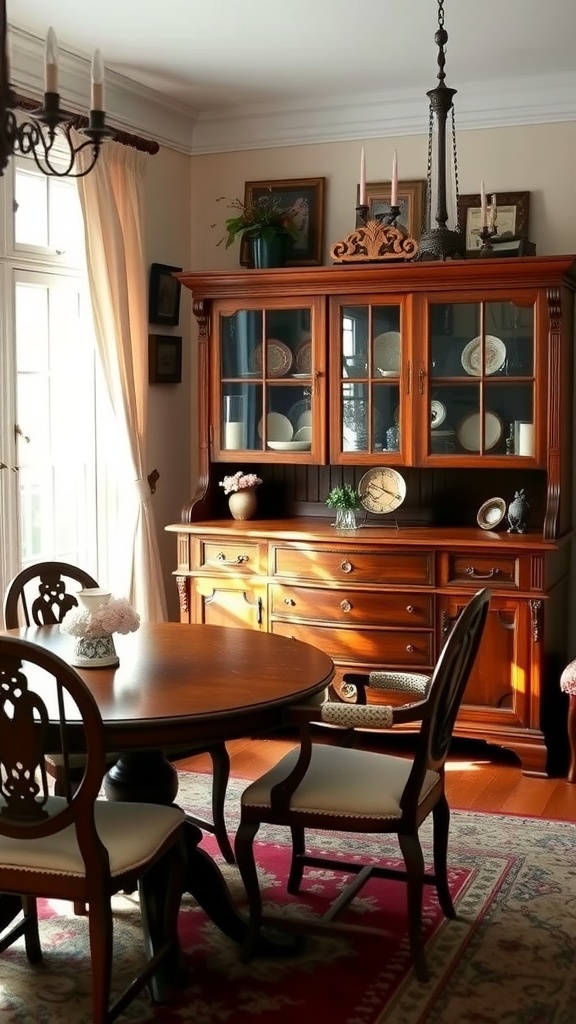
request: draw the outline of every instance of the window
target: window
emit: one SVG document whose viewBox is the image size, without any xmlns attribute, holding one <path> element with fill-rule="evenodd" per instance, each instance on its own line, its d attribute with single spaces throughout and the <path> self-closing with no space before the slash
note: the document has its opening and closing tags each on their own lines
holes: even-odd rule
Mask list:
<svg viewBox="0 0 576 1024">
<path fill-rule="evenodd" d="M 31 161 L 19 158 L 12 162 L 5 177 L 2 205 L 15 214 L 7 217 L 0 260 L 0 300 L 5 310 L 5 353 L 2 371 L 4 398 L 0 415 L 0 460 L 7 465 L 0 473 L 2 488 L 0 514 L 8 517 L 9 527 L 2 539 L 10 548 L 0 563 L 2 593 L 10 577 L 23 566 L 43 559 L 71 561 L 108 583 L 108 522 L 114 521 L 115 489 L 105 454 L 113 448 L 102 443 L 110 428 L 111 412 L 99 368 L 86 275 L 82 215 L 75 180 L 46 178 Z M 14 203 L 8 199 L 12 183 Z"/>
</svg>

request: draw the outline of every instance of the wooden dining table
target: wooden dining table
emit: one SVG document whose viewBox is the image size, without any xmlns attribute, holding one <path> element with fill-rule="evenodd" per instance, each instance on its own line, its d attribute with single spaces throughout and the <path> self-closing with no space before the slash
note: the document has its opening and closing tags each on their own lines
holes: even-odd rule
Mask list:
<svg viewBox="0 0 576 1024">
<path fill-rule="evenodd" d="M 142 624 L 136 632 L 113 636 L 120 665 L 106 668 L 76 668 L 97 702 L 102 718 L 106 750 L 122 752 L 118 762 L 109 772 L 104 786 L 109 799 L 142 799 L 160 803 L 177 802 L 177 772 L 164 756 L 162 750 L 176 745 L 207 744 L 266 732 L 281 725 L 285 707 L 319 697 L 335 675 L 333 662 L 324 652 L 306 643 L 288 637 L 246 629 L 170 622 Z M 247 925 L 234 904 L 216 861 L 198 845 L 202 837 L 201 829 L 189 822 L 186 827 L 188 867 L 185 887 L 224 933 L 241 943 Z M 70 663 L 74 641 L 56 627 L 41 626 L 4 631 L 47 648 Z M 263 936 L 261 952 L 276 952 L 280 936 Z M 73 740 L 75 721 L 72 715 L 68 722 Z"/>
</svg>

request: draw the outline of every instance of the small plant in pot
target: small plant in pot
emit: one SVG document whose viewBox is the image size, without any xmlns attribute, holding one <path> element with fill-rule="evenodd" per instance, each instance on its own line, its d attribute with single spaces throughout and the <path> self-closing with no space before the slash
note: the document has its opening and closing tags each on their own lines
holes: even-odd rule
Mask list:
<svg viewBox="0 0 576 1024">
<path fill-rule="evenodd" d="M 217 243 L 225 242 L 225 247 L 229 248 L 238 236 L 247 238 L 252 252 L 252 262 L 255 267 L 282 266 L 292 242 L 298 238 L 298 232 L 293 211 L 282 206 L 280 197 L 269 188 L 259 196 L 247 202 L 236 199 L 228 202 L 229 208 L 238 212 L 227 218 L 225 224 L 227 235 Z M 223 201 L 227 197 L 219 197 L 218 201 Z"/>
<path fill-rule="evenodd" d="M 333 525 L 338 529 L 356 529 L 357 525 L 355 512 L 360 505 L 359 497 L 355 488 L 349 484 L 335 487 L 330 491 L 326 499 L 327 506 L 336 510 L 335 520 Z"/>
</svg>

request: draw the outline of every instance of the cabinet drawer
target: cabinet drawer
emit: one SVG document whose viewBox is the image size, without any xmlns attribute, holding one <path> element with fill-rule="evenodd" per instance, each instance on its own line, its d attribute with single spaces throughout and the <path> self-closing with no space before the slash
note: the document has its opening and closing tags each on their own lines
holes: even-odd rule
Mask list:
<svg viewBox="0 0 576 1024">
<path fill-rule="evenodd" d="M 356 583 L 374 583 L 431 585 L 433 581 L 433 558 L 430 552 L 411 551 L 399 552 L 378 552 L 359 549 L 335 549 L 327 547 L 313 547 L 305 549 L 287 546 L 277 546 L 273 549 L 272 568 L 273 575 L 298 579 L 350 581 Z"/>
<path fill-rule="evenodd" d="M 467 553 L 449 554 L 448 559 L 448 574 L 447 583 L 468 584 L 475 587 L 483 583 L 491 583 L 497 586 L 504 586 L 519 587 L 519 558 L 512 555 L 490 554 L 481 554 L 475 551 Z"/>
<path fill-rule="evenodd" d="M 309 618 L 343 624 L 427 627 L 431 627 L 433 622 L 432 595 L 407 595 L 395 593 L 382 594 L 371 591 L 361 591 L 307 587 L 294 587 L 275 584 L 270 587 L 271 614 L 285 618 Z"/>
<path fill-rule="evenodd" d="M 257 544 L 230 541 L 226 539 L 218 540 L 200 541 L 199 550 L 199 568 L 213 570 L 220 570 L 224 573 L 239 572 L 257 572 L 259 565 L 259 549 Z"/>
<path fill-rule="evenodd" d="M 274 620 L 271 624 L 271 632 L 291 637 L 310 644 L 324 651 L 334 660 L 342 664 L 393 667 L 397 666 L 426 667 L 433 665 L 433 633 L 419 631 L 411 631 L 364 629 L 343 629 L 327 626 L 285 622 Z"/>
</svg>

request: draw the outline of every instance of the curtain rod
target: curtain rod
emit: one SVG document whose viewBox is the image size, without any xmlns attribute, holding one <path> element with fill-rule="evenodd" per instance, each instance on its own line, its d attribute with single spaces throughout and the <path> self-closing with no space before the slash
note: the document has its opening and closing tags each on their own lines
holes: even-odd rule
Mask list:
<svg viewBox="0 0 576 1024">
<path fill-rule="evenodd" d="M 122 145 L 134 148 L 139 151 L 154 155 L 158 153 L 160 148 L 159 143 L 141 137 L 113 127 L 109 126 L 114 133 L 113 140 Z M 14 107 L 31 113 L 38 108 L 38 102 L 13 92 L 11 99 Z M 71 113 L 70 119 L 72 126 L 80 130 L 88 126 L 89 122 L 88 118 L 81 114 L 76 115 Z"/>
</svg>

